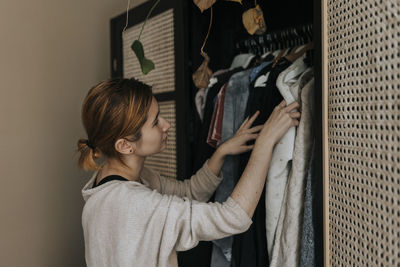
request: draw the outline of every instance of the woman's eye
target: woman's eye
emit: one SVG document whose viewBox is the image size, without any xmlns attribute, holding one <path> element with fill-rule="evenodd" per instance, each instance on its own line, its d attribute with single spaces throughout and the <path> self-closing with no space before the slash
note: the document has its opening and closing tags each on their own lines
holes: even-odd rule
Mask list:
<svg viewBox="0 0 400 267">
<path fill-rule="evenodd" d="M 159 121 L 158 119 L 157 119 L 154 125 L 158 125 Z"/>
</svg>

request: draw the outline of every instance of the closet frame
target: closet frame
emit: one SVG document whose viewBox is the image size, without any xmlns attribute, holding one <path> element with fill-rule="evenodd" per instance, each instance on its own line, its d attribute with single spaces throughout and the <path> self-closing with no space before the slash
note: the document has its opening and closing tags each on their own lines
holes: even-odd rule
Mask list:
<svg viewBox="0 0 400 267">
<path fill-rule="evenodd" d="M 184 89 L 189 87 L 189 82 L 186 78 L 189 70 L 185 67 L 188 61 L 187 48 L 187 40 L 185 40 L 186 25 L 184 23 L 184 7 L 179 0 L 169 0 L 167 1 L 160 1 L 149 18 L 156 16 L 170 9 L 173 9 L 174 17 L 174 39 L 175 61 L 175 91 L 155 94 L 154 95 L 158 102 L 171 100 L 175 101 L 176 117 L 176 139 L 177 145 L 176 149 L 177 171 L 177 178 L 182 179 L 190 177 L 191 166 L 190 159 L 191 152 L 189 146 L 184 144 L 189 144 L 189 136 L 186 129 L 188 124 L 188 116 L 187 111 L 190 105 L 188 91 Z M 124 78 L 123 67 L 123 44 L 122 33 L 126 23 L 126 12 L 125 12 L 111 19 L 110 24 L 110 42 L 111 47 L 110 60 L 111 78 Z M 138 6 L 130 9 L 129 10 L 127 29 L 138 24 L 143 22 L 155 1 L 148 1 Z M 146 32 L 146 25 L 143 31 Z"/>
<path fill-rule="evenodd" d="M 314 20 L 314 26 L 319 20 L 318 24 L 319 28 L 316 32 L 318 40 L 318 50 L 315 51 L 320 59 L 319 62 L 320 66 L 316 69 L 321 73 L 316 73 L 316 85 L 318 85 L 320 89 L 315 91 L 322 95 L 316 95 L 316 101 L 320 100 L 321 106 L 316 106 L 318 111 L 320 110 L 321 117 L 316 120 L 322 124 L 318 126 L 318 131 L 322 131 L 317 134 L 317 138 L 322 138 L 317 143 L 321 145 L 319 149 L 320 157 L 319 156 L 320 162 L 318 162 L 319 172 L 322 178 L 323 186 L 322 190 L 323 194 L 323 232 L 324 262 L 324 266 L 330 266 L 329 259 L 329 189 L 329 159 L 328 136 L 328 124 L 329 120 L 328 115 L 328 54 L 327 50 L 328 46 L 327 29 L 328 25 L 327 8 L 327 0 L 323 0 L 319 1 L 314 1 L 314 17 L 319 16 L 319 18 Z"/>
<path fill-rule="evenodd" d="M 155 94 L 157 101 L 174 100 L 176 105 L 177 175 L 179 179 L 189 178 L 193 172 L 190 158 L 192 154 L 190 143 L 191 129 L 189 113 L 191 101 L 189 91 L 184 89 L 188 88 L 192 82 L 188 67 L 192 64 L 189 58 L 189 42 L 185 37 L 189 29 L 187 24 L 188 18 L 184 11 L 189 9 L 187 1 L 169 0 L 160 2 L 153 12 L 151 18 L 169 9 L 174 8 L 175 60 L 175 92 Z M 323 218 L 324 229 L 318 232 L 321 237 L 321 251 L 324 251 L 324 266 L 329 266 L 328 229 L 328 206 L 327 202 L 328 186 L 328 167 L 327 128 L 327 97 L 326 90 L 327 86 L 326 45 L 327 40 L 325 36 L 326 30 L 326 0 L 313 0 L 313 16 L 314 48 L 315 104 L 315 126 L 316 150 L 314 176 L 322 178 L 323 186 L 320 190 L 323 195 L 323 210 L 318 211 Z M 110 60 L 111 78 L 123 78 L 123 49 L 122 32 L 126 22 L 126 11 L 110 20 L 110 28 L 111 54 Z M 155 2 L 149 1 L 129 10 L 128 28 L 144 21 L 147 14 Z"/>
</svg>

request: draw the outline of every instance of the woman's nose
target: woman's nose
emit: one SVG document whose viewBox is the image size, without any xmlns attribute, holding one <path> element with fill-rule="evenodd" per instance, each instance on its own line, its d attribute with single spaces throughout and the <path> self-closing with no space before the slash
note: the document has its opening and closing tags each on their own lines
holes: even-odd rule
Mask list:
<svg viewBox="0 0 400 267">
<path fill-rule="evenodd" d="M 171 126 L 170 123 L 166 120 L 164 121 L 166 122 L 165 131 L 167 131 L 170 127 Z"/>
<path fill-rule="evenodd" d="M 166 132 L 170 127 L 171 126 L 169 122 L 165 119 L 163 119 L 164 123 L 163 127 L 163 131 Z"/>
</svg>

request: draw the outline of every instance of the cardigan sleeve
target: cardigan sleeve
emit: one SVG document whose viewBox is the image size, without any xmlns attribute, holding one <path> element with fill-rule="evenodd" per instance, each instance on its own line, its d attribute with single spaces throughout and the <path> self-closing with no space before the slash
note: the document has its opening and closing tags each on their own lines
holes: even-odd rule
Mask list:
<svg viewBox="0 0 400 267">
<path fill-rule="evenodd" d="M 232 235 L 244 232 L 250 227 L 252 220 L 236 201 L 230 197 L 223 203 L 212 202 L 206 203 L 170 195 L 162 195 L 156 192 L 157 196 L 153 195 L 155 201 L 151 203 L 156 204 L 152 218 L 159 221 L 163 221 L 161 237 L 161 244 L 166 245 L 163 249 L 170 250 L 182 251 L 190 249 L 194 247 L 201 241 L 208 241 L 223 238 Z"/>
<path fill-rule="evenodd" d="M 155 189 L 162 194 L 173 195 L 180 197 L 186 197 L 192 200 L 196 200 L 201 202 L 205 202 L 209 200 L 219 184 L 223 180 L 222 172 L 221 176 L 217 176 L 208 168 L 208 159 L 199 170 L 193 175 L 188 179 L 181 181 L 171 178 L 167 178 L 162 176 L 158 173 L 151 169 L 147 169 L 144 176 L 147 181 L 152 189 Z"/>
</svg>

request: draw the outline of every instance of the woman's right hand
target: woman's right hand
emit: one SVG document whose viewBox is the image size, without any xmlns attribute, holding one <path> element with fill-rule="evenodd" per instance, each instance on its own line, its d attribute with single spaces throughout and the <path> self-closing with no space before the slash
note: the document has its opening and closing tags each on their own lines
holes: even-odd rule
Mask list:
<svg viewBox="0 0 400 267">
<path fill-rule="evenodd" d="M 266 141 L 271 142 L 275 145 L 291 127 L 299 125 L 299 118 L 301 117 L 301 113 L 296 109 L 300 107 L 299 102 L 294 102 L 287 106 L 284 99 L 280 104 L 276 106 L 267 121 L 265 122 L 263 127 L 256 142 L 260 142 L 264 143 Z"/>
</svg>

